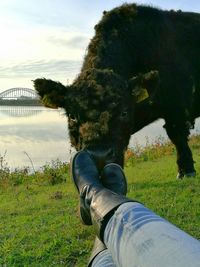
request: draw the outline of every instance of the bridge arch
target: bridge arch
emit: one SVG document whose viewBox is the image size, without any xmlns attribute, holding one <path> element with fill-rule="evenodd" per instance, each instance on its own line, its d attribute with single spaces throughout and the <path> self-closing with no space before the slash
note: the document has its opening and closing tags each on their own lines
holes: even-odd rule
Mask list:
<svg viewBox="0 0 200 267">
<path fill-rule="evenodd" d="M 8 89 L 0 93 L 0 99 L 24 99 L 28 98 L 31 99 L 39 99 L 39 96 L 35 90 L 29 88 L 25 88 L 17 87 L 18 88 L 14 88 Z"/>
</svg>

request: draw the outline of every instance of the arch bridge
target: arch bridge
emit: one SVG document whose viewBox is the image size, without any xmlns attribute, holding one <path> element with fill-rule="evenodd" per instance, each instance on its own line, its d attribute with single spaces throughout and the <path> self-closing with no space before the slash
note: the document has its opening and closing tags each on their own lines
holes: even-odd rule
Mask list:
<svg viewBox="0 0 200 267">
<path fill-rule="evenodd" d="M 17 87 L 19 88 L 13 88 L 6 90 L 1 93 L 0 94 L 0 99 L 4 100 L 13 99 L 19 100 L 17 99 L 23 100 L 30 99 L 39 100 L 39 96 L 36 91 L 28 88 L 23 88 Z"/>
</svg>

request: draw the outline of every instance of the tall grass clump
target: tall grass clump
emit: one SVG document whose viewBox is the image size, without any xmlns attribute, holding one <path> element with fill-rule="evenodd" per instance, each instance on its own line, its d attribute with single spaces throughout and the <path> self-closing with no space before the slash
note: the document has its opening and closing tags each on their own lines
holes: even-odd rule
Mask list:
<svg viewBox="0 0 200 267">
<path fill-rule="evenodd" d="M 155 160 L 165 156 L 176 155 L 176 151 L 175 147 L 170 141 L 165 139 L 161 136 L 160 136 L 152 143 L 151 144 L 147 136 L 146 139 L 146 143 L 144 146 L 137 144 L 133 147 L 128 149 L 125 154 L 125 161 L 127 165 L 133 164 L 133 165 L 139 162 Z M 191 149 L 200 149 L 200 136 L 199 134 L 195 134 L 190 137 L 189 144 Z"/>
<path fill-rule="evenodd" d="M 170 155 L 174 155 L 176 152 L 174 145 L 169 141 L 160 136 L 152 143 L 150 143 L 148 137 L 146 139 L 146 143 L 144 146 L 137 144 L 132 148 L 130 148 L 126 151 L 125 156 L 125 163 L 129 165 L 134 165 L 139 162 L 148 161 L 154 160 L 164 156 Z"/>
<path fill-rule="evenodd" d="M 66 182 L 67 178 L 68 176 L 69 178 L 69 165 L 68 163 L 64 163 L 57 159 L 58 160 L 54 160 L 50 162 L 52 163 L 48 163 L 41 168 L 41 171 L 36 173 L 40 178 L 38 179 L 45 181 L 51 185 L 60 184 L 58 183 Z"/>
<path fill-rule="evenodd" d="M 27 184 L 49 185 L 53 185 L 65 182 L 69 176 L 69 163 L 64 163 L 57 159 L 47 163 L 38 170 L 33 169 L 28 167 L 19 168 L 15 168 L 13 171 L 9 166 L 6 160 L 6 153 L 2 154 L 4 155 L 0 155 L 0 187 L 15 186 L 24 184 L 29 185 Z"/>
</svg>

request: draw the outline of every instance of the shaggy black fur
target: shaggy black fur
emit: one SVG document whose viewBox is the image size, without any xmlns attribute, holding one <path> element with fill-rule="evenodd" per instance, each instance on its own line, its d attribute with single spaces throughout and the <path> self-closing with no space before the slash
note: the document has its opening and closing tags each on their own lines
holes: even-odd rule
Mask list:
<svg viewBox="0 0 200 267">
<path fill-rule="evenodd" d="M 200 54 L 199 50 L 200 38 L 200 14 L 185 12 L 165 11 L 150 7 L 133 4 L 125 4 L 104 14 L 101 20 L 95 27 L 95 34 L 88 47 L 88 51 L 83 64 L 81 72 L 72 85 L 66 87 L 59 83 L 43 79 L 34 80 L 35 87 L 47 106 L 64 107 L 68 116 L 71 141 L 72 145 L 79 149 L 93 145 L 99 146 L 104 145 L 111 146 L 116 153 L 115 161 L 123 165 L 123 154 L 128 144 L 130 135 L 158 118 L 165 118 L 165 128 L 170 138 L 175 145 L 177 150 L 179 177 L 195 174 L 192 155 L 187 143 L 190 128 L 194 125 L 194 119 L 200 115 Z"/>
</svg>

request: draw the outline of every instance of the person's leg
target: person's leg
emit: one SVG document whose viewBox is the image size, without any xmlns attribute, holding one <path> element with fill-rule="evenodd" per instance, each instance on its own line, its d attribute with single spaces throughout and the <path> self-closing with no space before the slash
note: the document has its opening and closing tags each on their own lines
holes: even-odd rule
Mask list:
<svg viewBox="0 0 200 267">
<path fill-rule="evenodd" d="M 103 187 L 99 179 L 98 172 L 95 168 L 93 162 L 88 153 L 82 151 L 74 158 L 72 166 L 72 174 L 74 182 L 80 194 L 81 208 L 81 214 L 82 221 L 86 224 L 88 220 L 92 222 L 96 229 L 97 234 L 106 245 L 113 258 L 114 263 L 119 266 L 168 267 L 199 267 L 200 259 L 200 242 L 174 226 L 165 220 L 158 216 L 142 205 L 121 195 L 119 195 Z"/>
<path fill-rule="evenodd" d="M 101 251 L 94 259 L 92 262 L 91 266 L 90 264 L 89 266 L 94 267 L 116 267 L 115 263 L 113 261 L 111 254 L 108 249 Z"/>
<path fill-rule="evenodd" d="M 89 195 L 89 189 L 86 189 L 84 194 L 83 192 L 87 184 L 90 188 L 89 184 L 92 182 L 95 189 L 90 189 L 97 191 L 102 187 L 102 185 L 116 193 L 122 195 L 126 195 L 127 191 L 127 187 L 126 178 L 122 169 L 118 164 L 112 163 L 106 165 L 99 176 L 96 166 L 92 160 L 90 154 L 84 151 L 82 151 L 77 153 L 72 161 L 71 168 L 72 176 L 77 182 L 77 177 L 81 176 L 83 183 L 79 182 L 79 188 L 77 185 L 77 189 L 84 195 L 85 193 Z M 96 237 L 91 255 L 89 260 L 88 267 L 93 266 L 105 266 L 103 267 L 111 266 L 115 266 L 113 262 L 112 257 L 104 244 L 98 237 Z M 82 211 L 84 205 L 87 205 L 86 202 L 91 200 L 84 201 L 82 197 L 80 197 L 80 215 L 83 216 L 82 219 L 86 224 L 90 223 L 91 219 L 88 214 L 84 215 Z M 86 170 L 88 171 L 88 177 L 85 176 Z"/>
<path fill-rule="evenodd" d="M 127 191 L 127 185 L 126 178 L 122 169 L 118 164 L 112 163 L 108 163 L 103 169 L 100 176 L 100 180 L 104 187 L 113 191 L 118 194 L 122 195 L 126 195 Z M 110 253 L 104 243 L 96 236 L 91 255 L 89 260 L 88 267 L 92 266 L 95 267 L 101 266 L 108 267 L 115 266 Z"/>
<path fill-rule="evenodd" d="M 130 202 L 121 205 L 115 212 L 108 222 L 104 232 L 104 242 L 112 256 L 114 261 L 117 266 L 123 266 L 162 267 L 200 267 L 200 242 L 178 228 L 164 219 L 160 217 L 144 206 L 142 204 L 134 202 Z"/>
</svg>

